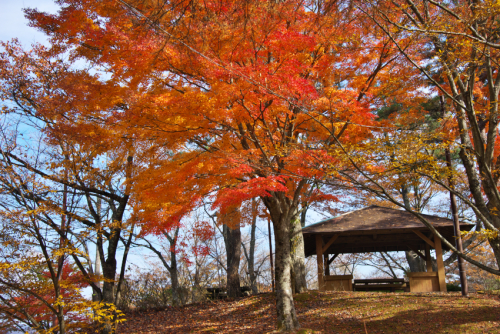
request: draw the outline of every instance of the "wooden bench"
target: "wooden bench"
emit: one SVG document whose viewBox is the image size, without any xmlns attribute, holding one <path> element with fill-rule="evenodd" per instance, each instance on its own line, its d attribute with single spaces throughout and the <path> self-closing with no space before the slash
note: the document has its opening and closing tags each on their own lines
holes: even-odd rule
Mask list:
<svg viewBox="0 0 500 334">
<path fill-rule="evenodd" d="M 324 286 L 322 290 L 331 291 L 353 291 L 352 284 L 353 275 L 325 275 L 324 278 Z"/>
<path fill-rule="evenodd" d="M 408 273 L 409 282 L 411 283 L 411 292 L 427 292 L 440 291 L 439 283 L 438 274 L 437 272 L 415 272 L 411 273 Z"/>
<path fill-rule="evenodd" d="M 388 278 L 386 279 L 355 279 L 353 286 L 354 291 L 373 291 L 388 290 L 392 292 L 399 290 L 409 291 L 408 284 L 401 278 L 392 279 Z"/>
</svg>

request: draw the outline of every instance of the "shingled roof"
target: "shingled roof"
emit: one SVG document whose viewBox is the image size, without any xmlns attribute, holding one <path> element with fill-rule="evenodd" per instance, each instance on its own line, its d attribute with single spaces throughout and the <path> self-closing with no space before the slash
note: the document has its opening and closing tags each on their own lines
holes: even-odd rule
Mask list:
<svg viewBox="0 0 500 334">
<path fill-rule="evenodd" d="M 357 253 L 387 251 L 403 251 L 412 249 L 425 250 L 425 242 L 412 231 L 417 230 L 430 236 L 430 230 L 412 214 L 406 211 L 382 207 L 373 205 L 362 209 L 349 212 L 317 223 L 303 228 L 306 256 L 316 254 L 316 234 L 322 235 L 325 244 L 333 235 L 338 234 L 338 238 L 328 249 L 328 254 L 345 253 Z M 454 236 L 453 221 L 449 219 L 430 215 L 423 215 L 450 243 L 455 244 Z M 461 223 L 461 230 L 470 231 L 474 226 L 473 224 Z M 444 244 L 443 249 L 448 250 Z"/>
</svg>

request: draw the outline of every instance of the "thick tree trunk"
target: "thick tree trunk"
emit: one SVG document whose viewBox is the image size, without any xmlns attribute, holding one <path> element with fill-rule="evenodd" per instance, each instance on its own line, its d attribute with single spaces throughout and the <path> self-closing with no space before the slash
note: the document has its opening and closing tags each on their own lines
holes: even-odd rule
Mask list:
<svg viewBox="0 0 500 334">
<path fill-rule="evenodd" d="M 275 235 L 276 255 L 276 292 L 277 304 L 278 330 L 285 331 L 292 331 L 298 328 L 299 326 L 294 306 L 291 282 L 291 275 L 292 263 L 290 253 L 290 222 L 283 219 L 274 226 Z"/>
<path fill-rule="evenodd" d="M 228 297 L 232 298 L 236 298 L 240 296 L 240 282 L 239 269 L 241 254 L 241 230 L 239 224 L 233 228 L 223 225 L 223 229 L 224 239 L 226 247 L 227 261 L 227 287 Z"/>
<path fill-rule="evenodd" d="M 177 226 L 172 237 L 168 233 L 164 232 L 164 234 L 167 238 L 169 242 L 170 246 L 170 265 L 166 267 L 169 272 L 171 280 L 172 292 L 172 306 L 178 306 L 182 304 L 180 300 L 179 291 L 179 284 L 178 275 L 177 262 L 176 253 L 177 255 L 176 246 L 179 230 Z"/>
<path fill-rule="evenodd" d="M 173 253 L 171 250 L 171 264 L 169 269 L 169 273 L 171 278 L 172 294 L 172 304 L 173 306 L 177 306 L 181 305 L 179 295 L 179 285 L 177 267 L 176 257 L 175 250 Z"/>
<path fill-rule="evenodd" d="M 415 252 L 411 251 L 405 251 L 406 258 L 410 269 L 410 272 L 425 272 L 425 263 Z"/>
<path fill-rule="evenodd" d="M 102 291 L 102 302 L 106 304 L 114 304 L 115 299 L 114 296 L 115 281 L 116 267 L 116 259 L 113 257 L 109 257 L 103 264 L 103 277 L 104 279 Z M 101 330 L 101 334 L 107 334 L 114 333 L 114 321 L 110 319 L 105 321 Z"/>
<path fill-rule="evenodd" d="M 276 261 L 276 268 L 275 272 L 276 278 L 276 296 L 277 322 L 278 330 L 283 331 L 294 331 L 301 327 L 297 318 L 293 300 L 291 281 L 292 262 L 290 252 L 290 223 L 292 218 L 297 212 L 299 198 L 303 187 L 308 182 L 304 179 L 299 182 L 295 189 L 294 196 L 291 198 L 280 192 L 275 193 L 271 196 L 261 197 L 269 212 L 274 226 L 275 241 L 276 253 L 275 257 Z"/>
<path fill-rule="evenodd" d="M 297 213 L 291 218 L 290 237 L 290 247 L 292 266 L 292 273 L 293 278 L 292 287 L 295 293 L 304 293 L 307 289 L 306 275 L 305 264 L 305 258 L 304 241 L 302 231 L 301 219 Z"/>
<path fill-rule="evenodd" d="M 108 254 L 108 258 L 104 261 L 102 261 L 103 277 L 102 299 L 103 303 L 114 303 L 114 293 L 115 279 L 117 262 L 114 256 L 109 256 Z"/>
</svg>

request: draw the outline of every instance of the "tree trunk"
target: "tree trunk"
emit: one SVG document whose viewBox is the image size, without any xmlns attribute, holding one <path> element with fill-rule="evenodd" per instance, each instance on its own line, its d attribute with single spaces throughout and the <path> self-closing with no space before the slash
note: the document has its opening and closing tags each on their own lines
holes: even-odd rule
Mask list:
<svg viewBox="0 0 500 334">
<path fill-rule="evenodd" d="M 251 227 L 250 240 L 249 251 L 247 252 L 245 245 L 242 243 L 244 254 L 247 260 L 249 277 L 250 279 L 250 283 L 252 294 L 258 294 L 257 284 L 256 280 L 257 276 L 255 272 L 255 248 L 256 236 L 255 238 L 256 230 L 256 224 L 258 211 L 257 210 L 258 206 L 258 202 L 254 198 L 252 201 L 252 223 Z"/>
<path fill-rule="evenodd" d="M 276 279 L 276 290 L 277 328 L 281 331 L 294 331 L 301 327 L 297 319 L 293 298 L 291 280 L 291 275 L 292 265 L 290 249 L 290 223 L 293 217 L 297 214 L 298 202 L 302 189 L 307 182 L 304 178 L 297 184 L 292 199 L 281 192 L 277 192 L 270 196 L 260 197 L 267 208 L 271 217 L 274 227 L 276 253 L 275 257 L 276 267 L 275 273 Z"/>
<path fill-rule="evenodd" d="M 255 238 L 256 230 L 256 221 L 253 221 L 253 223 L 251 227 L 251 235 L 249 251 L 248 258 L 248 267 L 252 294 L 256 294 L 258 293 L 255 269 L 255 248 L 256 236 Z"/>
<path fill-rule="evenodd" d="M 292 288 L 294 288 L 295 293 L 304 293 L 307 289 L 306 275 L 305 264 L 305 258 L 304 241 L 303 237 L 302 230 L 301 220 L 298 213 L 293 216 L 291 220 L 290 235 L 290 247 L 292 266 L 293 276 Z"/>
<path fill-rule="evenodd" d="M 107 261 L 103 263 L 103 276 L 104 280 L 102 289 L 103 295 L 102 302 L 106 304 L 114 304 L 114 294 L 116 266 L 116 261 L 114 257 L 110 257 Z M 101 330 L 101 334 L 107 334 L 114 333 L 114 321 L 111 319 L 106 319 Z"/>
<path fill-rule="evenodd" d="M 415 252 L 411 251 L 405 251 L 406 258 L 410 269 L 410 272 L 425 272 L 425 263 Z"/>
<path fill-rule="evenodd" d="M 231 228 L 226 225 L 223 225 L 223 229 L 224 239 L 226 247 L 227 261 L 227 290 L 229 298 L 236 298 L 240 296 L 240 284 L 239 269 L 241 254 L 241 232 L 240 228 L 239 223 L 233 228 Z"/>
<path fill-rule="evenodd" d="M 59 312 L 58 313 L 57 319 L 59 323 L 59 334 L 66 334 L 66 329 L 64 315 L 61 307 Z"/>
<path fill-rule="evenodd" d="M 178 274 L 176 254 L 177 254 L 176 247 L 177 241 L 178 239 L 179 227 L 176 227 L 173 236 L 171 236 L 166 232 L 163 233 L 169 241 L 170 247 L 170 265 L 166 267 L 169 272 L 171 280 L 172 292 L 172 306 L 178 306 L 182 304 L 180 300 L 179 293 L 179 287 Z"/>
<path fill-rule="evenodd" d="M 175 252 L 171 252 L 171 264 L 169 269 L 169 273 L 171 278 L 172 292 L 172 306 L 177 306 L 181 305 L 180 299 L 179 296 L 179 285 L 177 267 L 176 256 Z"/>
<path fill-rule="evenodd" d="M 301 227 L 304 228 L 305 226 L 307 213 L 309 206 L 310 205 L 306 202 L 304 202 L 301 204 L 302 210 L 301 209 L 300 219 Z"/>
<path fill-rule="evenodd" d="M 195 258 L 195 273 L 192 287 L 191 300 L 192 303 L 198 302 L 200 300 L 199 295 L 201 288 L 201 264 L 197 255 Z"/>
<path fill-rule="evenodd" d="M 457 112 L 457 122 L 460 132 L 460 139 L 462 146 L 459 152 L 467 177 L 469 185 L 469 189 L 474 199 L 474 203 L 483 216 L 496 228 L 500 229 L 500 218 L 495 214 L 500 206 L 495 204 L 498 200 L 494 194 L 493 188 L 497 185 L 491 185 L 487 182 L 481 181 L 488 179 L 489 171 L 495 167 L 489 166 L 485 171 L 484 161 L 479 160 L 478 163 L 481 175 L 484 171 L 484 178 L 479 176 L 476 170 L 476 163 L 473 157 L 469 152 L 475 152 L 473 144 L 468 136 L 469 128 L 466 123 L 467 115 L 463 108 L 455 104 L 455 108 Z M 500 268 L 500 241 L 498 237 L 489 241 L 496 259 L 498 268 Z M 474 145 L 485 145 L 475 140 Z M 489 200 L 486 204 L 484 193 Z M 471 106 L 470 100 L 468 105 Z"/>
<path fill-rule="evenodd" d="M 281 219 L 282 220 L 274 224 L 276 252 L 275 262 L 276 270 L 276 292 L 277 304 L 278 330 L 285 331 L 292 331 L 299 327 L 294 306 L 293 297 L 291 286 L 291 275 L 292 263 L 290 253 L 290 220 Z"/>
<path fill-rule="evenodd" d="M 95 284 L 100 290 L 101 287 L 100 281 L 101 271 L 101 264 L 99 252 L 96 248 L 96 251 L 95 266 L 94 273 L 95 277 L 97 277 Z M 92 297 L 92 301 L 97 302 L 101 301 L 98 291 L 93 291 Z"/>
<path fill-rule="evenodd" d="M 115 281 L 116 269 L 117 263 L 115 257 L 109 254 L 108 257 L 105 261 L 102 261 L 103 276 L 102 301 L 105 303 L 114 303 L 114 291 Z"/>
<path fill-rule="evenodd" d="M 110 237 L 108 241 L 107 259 L 104 260 L 104 251 L 102 245 L 102 239 L 98 237 L 98 250 L 100 254 L 102 266 L 103 275 L 102 302 L 106 304 L 111 304 L 115 305 L 115 284 L 117 264 L 116 257 L 116 252 L 118 247 L 118 243 L 121 233 L 121 229 L 113 228 L 115 229 L 111 229 Z M 116 332 L 114 315 L 112 319 L 106 319 L 106 320 L 101 328 L 101 334 L 108 334 Z"/>
<path fill-rule="evenodd" d="M 499 270 L 500 268 L 500 238 L 498 237 L 496 238 L 488 239 L 488 241 L 494 253 L 497 262 L 497 266 Z"/>
</svg>

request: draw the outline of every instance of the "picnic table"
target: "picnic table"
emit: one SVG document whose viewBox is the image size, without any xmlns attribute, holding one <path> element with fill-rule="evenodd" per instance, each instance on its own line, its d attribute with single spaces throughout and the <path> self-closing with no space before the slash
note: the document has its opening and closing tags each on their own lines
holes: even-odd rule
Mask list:
<svg viewBox="0 0 500 334">
<path fill-rule="evenodd" d="M 208 298 L 212 300 L 216 299 L 220 299 L 227 298 L 227 291 L 226 287 L 214 287 L 212 288 L 206 288 L 207 293 L 206 294 Z M 241 286 L 240 289 L 240 295 L 243 295 L 251 291 L 251 288 L 247 286 Z"/>
<path fill-rule="evenodd" d="M 206 294 L 208 298 L 212 300 L 216 299 L 220 299 L 227 298 L 227 292 L 226 288 L 218 287 L 214 287 L 216 288 L 206 288 L 207 293 Z"/>
<path fill-rule="evenodd" d="M 402 290 L 409 291 L 409 283 L 402 278 L 385 278 L 381 279 L 354 279 L 353 290 L 356 291 L 368 291 L 389 290 L 394 293 L 397 290 Z"/>
</svg>

